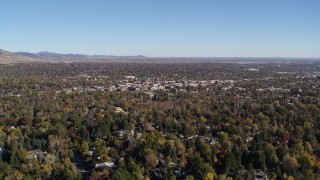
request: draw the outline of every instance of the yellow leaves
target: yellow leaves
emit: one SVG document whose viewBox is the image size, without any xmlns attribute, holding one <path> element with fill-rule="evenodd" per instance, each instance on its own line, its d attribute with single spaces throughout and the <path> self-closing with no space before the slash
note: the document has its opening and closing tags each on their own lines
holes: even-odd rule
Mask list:
<svg viewBox="0 0 320 180">
<path fill-rule="evenodd" d="M 136 179 L 141 180 L 145 179 L 145 178 L 141 172 L 135 172 L 137 171 L 133 172 L 133 175 Z"/>
<path fill-rule="evenodd" d="M 246 118 L 245 121 L 247 124 L 252 124 L 253 122 L 254 121 L 250 118 Z"/>
<path fill-rule="evenodd" d="M 286 180 L 294 180 L 294 177 L 292 176 L 288 176 Z"/>
<path fill-rule="evenodd" d="M 232 135 L 231 139 L 234 143 L 235 142 L 240 139 L 242 138 L 238 135 Z"/>
<path fill-rule="evenodd" d="M 164 139 L 161 133 L 157 131 L 153 131 L 152 133 L 148 134 L 145 138 L 145 143 L 149 145 L 147 146 L 152 146 L 152 148 L 155 148 L 157 146 L 164 146 L 166 142 L 165 137 Z"/>
<path fill-rule="evenodd" d="M 304 122 L 304 128 L 307 129 L 312 129 L 313 125 L 311 122 Z"/>
<path fill-rule="evenodd" d="M 101 160 L 102 161 L 107 161 L 108 159 L 108 153 L 109 151 L 107 147 L 105 146 L 99 146 L 97 149 L 96 153 L 98 157 L 99 156 Z"/>
<path fill-rule="evenodd" d="M 71 162 L 70 158 L 65 158 L 63 159 L 62 160 L 64 165 L 68 165 L 72 163 Z"/>
<path fill-rule="evenodd" d="M 205 117 L 201 116 L 199 120 L 199 123 L 206 123 L 207 121 L 207 119 Z"/>
<path fill-rule="evenodd" d="M 298 160 L 299 160 L 299 164 L 300 164 L 302 168 L 306 169 L 310 169 L 314 167 L 316 163 L 316 157 L 313 155 L 311 155 L 305 151 L 304 152 L 303 151 L 301 155 L 300 153 L 300 156 Z"/>
<path fill-rule="evenodd" d="M 6 134 L 3 130 L 4 127 L 2 126 L 0 126 L 0 137 L 5 137 L 6 135 Z"/>
<path fill-rule="evenodd" d="M 22 149 L 20 152 L 20 156 L 25 162 L 28 158 L 29 154 L 27 150 L 26 149 Z"/>
<path fill-rule="evenodd" d="M 45 177 L 49 177 L 53 168 L 52 167 L 50 164 L 44 164 L 42 167 L 42 172 L 47 176 Z"/>
<path fill-rule="evenodd" d="M 165 144 L 166 140 L 164 139 L 158 139 L 157 142 L 160 146 L 163 146 Z"/>
<path fill-rule="evenodd" d="M 87 141 L 83 141 L 81 145 L 80 152 L 81 150 L 82 155 L 86 155 L 89 150 L 89 145 Z"/>
<path fill-rule="evenodd" d="M 209 172 L 205 174 L 204 175 L 203 180 L 213 180 L 214 179 L 214 175 L 210 172 Z"/>
<path fill-rule="evenodd" d="M 96 120 L 98 121 L 102 121 L 103 117 L 103 116 L 102 112 L 97 112 L 95 115 Z"/>
<path fill-rule="evenodd" d="M 219 161 L 216 155 L 212 157 L 213 164 L 214 163 L 218 163 Z"/>
<path fill-rule="evenodd" d="M 313 170 L 307 170 L 305 171 L 304 172 L 304 178 L 307 179 L 315 179 L 314 176 Z"/>
<path fill-rule="evenodd" d="M 310 154 L 306 151 L 301 151 L 300 153 L 295 156 L 291 156 L 288 154 L 285 155 L 282 162 L 284 166 L 284 168 L 288 170 L 293 169 L 300 167 L 303 170 L 313 169 L 315 166 L 319 166 L 320 164 L 320 163 L 318 163 L 315 156 L 311 154 Z"/>
<path fill-rule="evenodd" d="M 46 133 L 49 127 L 49 123 L 48 122 L 44 122 L 40 124 L 39 131 L 44 134 L 45 133 Z"/>
</svg>

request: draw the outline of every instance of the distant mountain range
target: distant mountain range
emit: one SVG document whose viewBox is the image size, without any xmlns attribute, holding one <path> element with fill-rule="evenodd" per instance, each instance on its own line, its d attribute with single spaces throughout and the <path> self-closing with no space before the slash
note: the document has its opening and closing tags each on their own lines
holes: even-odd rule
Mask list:
<svg viewBox="0 0 320 180">
<path fill-rule="evenodd" d="M 106 60 L 113 59 L 111 60 L 118 59 L 143 59 L 147 57 L 141 55 L 133 56 L 121 56 L 101 55 L 94 55 L 74 54 L 62 54 L 44 51 L 38 52 L 40 53 L 19 52 L 11 52 L 0 49 L 0 64 L 17 63 L 22 62 L 43 61 L 55 61 L 76 60 Z"/>
<path fill-rule="evenodd" d="M 111 59 L 118 58 L 142 58 L 146 57 L 141 55 L 133 56 L 120 56 L 102 55 L 93 55 L 75 54 L 62 54 L 44 51 L 42 51 L 38 53 L 20 52 L 16 52 L 15 54 L 32 58 L 42 59 L 57 60 L 80 60 L 99 59 L 108 59 L 113 58 Z"/>
<path fill-rule="evenodd" d="M 7 64 L 14 63 L 25 62 L 29 62 L 33 61 L 33 58 L 32 58 L 25 56 L 14 53 L 0 49 L 0 64 Z"/>
<path fill-rule="evenodd" d="M 24 63 L 33 62 L 95 62 L 101 62 L 105 61 L 114 62 L 155 62 L 153 61 L 162 62 L 200 62 L 209 61 L 233 63 L 256 63 L 279 62 L 309 62 L 320 61 L 320 58 L 281 58 L 247 57 L 148 57 L 140 55 L 134 56 L 123 56 L 101 55 L 95 55 L 73 54 L 63 54 L 55 53 L 44 51 L 38 53 L 20 52 L 11 52 L 4 50 L 0 49 L 0 64 Z"/>
</svg>

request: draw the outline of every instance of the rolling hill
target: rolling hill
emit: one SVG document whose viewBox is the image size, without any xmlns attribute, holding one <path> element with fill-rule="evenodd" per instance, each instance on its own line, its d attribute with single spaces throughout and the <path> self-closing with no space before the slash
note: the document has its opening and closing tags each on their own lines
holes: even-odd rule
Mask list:
<svg viewBox="0 0 320 180">
<path fill-rule="evenodd" d="M 30 58 L 31 57 L 21 55 L 7 51 L 0 49 L 0 64 L 7 64 L 16 63 L 31 62 L 35 60 L 36 59 Z"/>
<path fill-rule="evenodd" d="M 40 53 L 20 52 L 11 52 L 4 50 L 0 49 L 0 64 L 1 64 L 24 63 L 38 61 L 48 61 L 52 62 L 57 61 L 97 61 L 118 60 L 124 60 L 122 59 L 131 60 L 139 60 L 144 59 L 147 57 L 141 55 L 133 56 L 122 56 L 100 55 L 95 55 L 73 54 L 62 54 L 44 51 L 38 52 Z"/>
<path fill-rule="evenodd" d="M 120 56 L 102 55 L 94 55 L 76 54 L 62 54 L 44 51 L 40 51 L 42 52 L 36 53 L 20 52 L 16 52 L 16 54 L 29 57 L 32 58 L 34 58 L 46 60 L 101 60 L 106 59 L 104 60 L 113 59 L 127 58 L 129 59 L 133 58 L 137 59 L 141 58 L 145 58 L 145 56 L 137 55 L 139 56 Z"/>
</svg>

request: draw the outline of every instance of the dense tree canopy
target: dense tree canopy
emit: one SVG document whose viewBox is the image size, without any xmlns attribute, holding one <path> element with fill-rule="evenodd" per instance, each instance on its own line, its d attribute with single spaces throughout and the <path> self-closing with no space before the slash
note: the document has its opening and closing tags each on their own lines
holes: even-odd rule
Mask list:
<svg viewBox="0 0 320 180">
<path fill-rule="evenodd" d="M 94 63 L 49 64 L 45 63 L 6 65 L 0 65 L 0 179 L 137 179 L 223 179 L 227 177 L 237 179 L 249 179 L 255 176 L 266 176 L 270 179 L 315 179 L 320 178 L 319 146 L 320 132 L 320 64 L 294 63 L 236 64 L 205 62 L 199 63 Z M 128 89 L 131 84 L 149 84 L 149 89 Z M 136 76 L 133 80 L 122 77 L 129 75 Z M 258 68 L 260 71 L 252 71 L 251 68 Z M 117 90 L 106 90 L 114 86 Z"/>
</svg>

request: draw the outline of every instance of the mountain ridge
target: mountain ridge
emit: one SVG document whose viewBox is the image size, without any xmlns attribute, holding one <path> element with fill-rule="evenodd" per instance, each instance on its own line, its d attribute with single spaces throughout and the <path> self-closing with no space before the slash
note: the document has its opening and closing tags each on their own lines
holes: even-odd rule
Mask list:
<svg viewBox="0 0 320 180">
<path fill-rule="evenodd" d="M 118 58 L 144 58 L 146 57 L 141 55 L 131 56 L 122 56 L 104 55 L 92 55 L 78 54 L 74 54 L 70 53 L 66 54 L 57 53 L 45 51 L 41 51 L 37 53 L 21 52 L 14 52 L 17 54 L 33 58 L 43 59 L 58 60 L 82 60 L 99 59 Z"/>
<path fill-rule="evenodd" d="M 21 55 L 11 52 L 1 49 L 0 50 L 0 64 L 7 64 L 16 63 L 27 62 L 31 62 L 32 60 L 32 58 L 25 56 Z"/>
<path fill-rule="evenodd" d="M 96 55 L 74 54 L 63 54 L 45 51 L 41 51 L 37 53 L 23 52 L 12 52 L 1 49 L 0 50 L 0 64 L 22 63 L 26 62 L 43 61 L 64 61 L 68 60 L 73 61 L 73 60 L 77 61 L 78 60 L 82 61 L 99 60 L 109 60 L 130 59 L 143 59 L 148 57 L 140 55 L 132 56 L 124 56 L 102 55 Z"/>
</svg>

